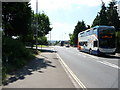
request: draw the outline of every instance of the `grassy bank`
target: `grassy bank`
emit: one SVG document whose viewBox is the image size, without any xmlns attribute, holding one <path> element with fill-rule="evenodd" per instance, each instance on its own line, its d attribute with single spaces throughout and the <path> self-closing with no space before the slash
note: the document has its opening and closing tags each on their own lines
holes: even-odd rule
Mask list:
<svg viewBox="0 0 120 90">
<path fill-rule="evenodd" d="M 39 47 L 45 48 L 50 46 L 42 45 L 36 45 Z M 36 46 L 35 44 L 34 47 Z"/>
</svg>

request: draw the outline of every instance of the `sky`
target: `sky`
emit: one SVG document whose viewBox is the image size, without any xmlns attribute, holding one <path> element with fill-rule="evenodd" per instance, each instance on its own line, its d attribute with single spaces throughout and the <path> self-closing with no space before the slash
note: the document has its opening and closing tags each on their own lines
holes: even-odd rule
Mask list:
<svg viewBox="0 0 120 90">
<path fill-rule="evenodd" d="M 92 25 L 92 23 L 98 12 L 100 11 L 102 2 L 101 1 L 101 0 L 38 0 L 38 11 L 42 13 L 43 11 L 49 18 L 51 26 L 49 26 L 53 28 L 51 32 L 51 40 L 69 40 L 69 33 L 73 33 L 74 29 L 77 24 L 78 21 L 83 21 L 81 20 L 85 21 L 85 24 L 88 25 Z M 36 0 L 32 0 L 30 1 L 31 5 L 33 11 L 34 10 L 35 13 L 36 11 Z M 111 0 L 103 0 L 107 5 Z M 50 34 L 47 35 L 48 40 L 50 40 Z"/>
</svg>

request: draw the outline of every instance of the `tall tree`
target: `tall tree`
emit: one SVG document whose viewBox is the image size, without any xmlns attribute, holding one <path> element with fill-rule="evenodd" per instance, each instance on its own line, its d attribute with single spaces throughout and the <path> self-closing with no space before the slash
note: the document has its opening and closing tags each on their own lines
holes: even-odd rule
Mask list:
<svg viewBox="0 0 120 90">
<path fill-rule="evenodd" d="M 104 2 L 102 2 L 102 4 L 100 12 L 99 11 L 96 17 L 93 22 L 92 27 L 98 25 L 108 25 L 108 21 L 107 14 L 106 7 Z"/>
<path fill-rule="evenodd" d="M 87 29 L 84 21 L 78 21 L 77 25 L 76 25 L 74 30 L 73 33 L 72 37 L 71 38 L 72 40 L 70 41 L 73 41 L 73 45 L 75 45 L 76 47 L 78 40 L 78 33 L 83 31 Z"/>
<path fill-rule="evenodd" d="M 37 13 L 39 14 L 34 14 L 32 18 L 33 19 L 32 22 L 33 20 L 32 24 L 32 28 L 35 35 L 36 33 L 36 26 L 38 31 L 38 40 L 40 40 L 45 38 L 45 35 L 47 35 L 49 32 L 50 31 L 53 29 L 50 27 L 50 21 L 48 16 L 44 13 Z M 37 27 L 36 25 L 36 18 L 38 18 L 38 25 Z M 40 44 L 46 44 L 44 42 L 38 41 Z M 44 41 L 45 40 L 43 40 L 43 41 Z M 44 37 L 44 38 L 43 38 L 43 37 Z"/>
<path fill-rule="evenodd" d="M 113 26 L 115 26 L 116 29 L 120 28 L 120 21 L 118 15 L 116 3 L 118 3 L 114 0 L 112 0 L 109 4 L 109 6 L 107 8 L 107 12 L 108 22 L 109 20 L 108 25 Z"/>
<path fill-rule="evenodd" d="M 2 9 L 3 7 L 2 12 L 3 30 L 4 30 L 5 36 L 18 36 L 20 35 L 25 36 L 28 32 L 29 28 L 31 25 L 31 7 L 30 7 L 28 2 L 3 2 L 2 5 Z"/>
<path fill-rule="evenodd" d="M 100 20 L 99 25 L 108 25 L 108 20 L 107 16 L 106 7 L 104 2 L 102 2 L 102 6 L 100 11 L 99 14 L 99 18 Z"/>
<path fill-rule="evenodd" d="M 107 7 L 105 7 L 105 3 L 102 3 L 102 6 L 100 11 L 97 15 L 93 22 L 92 27 L 98 25 L 104 25 L 115 26 L 116 30 L 119 30 L 120 26 L 120 21 L 118 15 L 117 9 L 116 2 L 117 1 L 113 0 L 109 3 L 109 6 Z"/>
<path fill-rule="evenodd" d="M 96 17 L 93 21 L 92 27 L 99 25 L 100 25 L 100 17 L 98 13 Z"/>
<path fill-rule="evenodd" d="M 36 26 L 36 16 L 38 19 L 38 33 L 39 37 L 41 37 L 47 35 L 49 32 L 50 31 L 53 29 L 50 27 L 50 21 L 48 16 L 43 13 L 42 14 L 38 13 L 39 14 L 35 14 L 34 17 L 34 23 Z"/>
</svg>

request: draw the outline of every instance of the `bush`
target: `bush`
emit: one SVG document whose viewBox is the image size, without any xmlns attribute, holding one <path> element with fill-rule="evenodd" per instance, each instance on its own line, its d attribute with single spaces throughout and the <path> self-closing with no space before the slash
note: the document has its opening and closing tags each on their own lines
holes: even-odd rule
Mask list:
<svg viewBox="0 0 120 90">
<path fill-rule="evenodd" d="M 116 32 L 117 39 L 116 37 L 117 41 L 117 52 L 119 52 L 120 54 L 120 31 Z"/>
<path fill-rule="evenodd" d="M 20 66 L 24 66 L 29 60 L 33 58 L 32 52 L 31 54 L 30 51 L 26 49 L 24 45 L 22 44 L 23 43 L 17 40 L 11 39 L 13 38 L 3 37 L 3 46 L 2 44 L 3 48 L 2 58 L 3 70 L 2 68 L 3 75 L 3 79 L 5 77 L 5 73 L 9 73 L 18 69 L 22 67 Z"/>
</svg>

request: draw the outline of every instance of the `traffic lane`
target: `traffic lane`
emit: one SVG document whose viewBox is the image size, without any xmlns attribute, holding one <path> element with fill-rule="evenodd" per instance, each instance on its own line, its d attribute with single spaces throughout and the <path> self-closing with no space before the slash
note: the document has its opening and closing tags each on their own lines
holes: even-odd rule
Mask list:
<svg viewBox="0 0 120 90">
<path fill-rule="evenodd" d="M 88 53 L 81 52 L 78 50 L 77 49 L 77 48 L 72 47 L 67 50 L 69 50 L 75 53 L 79 53 L 85 55 L 96 59 L 97 60 L 104 61 L 114 64 L 118 66 L 118 61 L 120 61 L 120 56 L 110 55 L 101 56 L 86 54 Z"/>
<path fill-rule="evenodd" d="M 80 55 L 80 54 L 78 55 L 75 53 L 65 49 L 64 47 L 56 47 L 58 48 L 54 48 L 58 51 L 58 53 L 65 62 L 76 75 L 85 85 L 86 87 L 91 88 L 112 88 L 110 87 L 114 88 L 116 87 L 117 89 L 118 85 L 118 70 L 115 68 L 110 67 L 103 64 L 95 61 L 96 60 L 90 60 L 95 58 L 93 58 L 84 56 L 85 55 Z"/>
<path fill-rule="evenodd" d="M 88 60 L 88 59 L 87 59 L 86 58 L 84 59 L 84 58 L 81 58 L 81 60 L 83 60 L 83 63 L 81 64 L 81 62 L 79 61 L 80 62 L 80 65 L 74 65 L 75 66 L 74 72 L 76 70 L 77 67 L 76 66 L 81 66 L 80 68 L 78 67 L 78 70 L 81 69 L 81 67 L 84 69 L 82 71 L 85 70 L 87 67 L 86 66 L 88 66 L 88 68 L 87 71 L 91 71 L 87 74 L 86 72 L 83 72 L 86 73 L 86 75 L 89 75 L 89 76 L 91 75 L 93 76 L 92 74 L 90 74 L 93 71 L 90 69 L 90 65 L 93 65 L 94 67 L 91 67 L 96 69 L 93 73 L 95 73 L 95 71 L 97 71 L 97 70 L 101 72 L 103 72 L 103 69 L 105 68 L 103 67 L 104 65 L 100 66 L 104 68 L 100 68 L 100 69 L 102 69 L 101 71 L 100 70 L 98 70 L 99 68 L 97 66 L 94 66 L 97 65 L 98 63 L 94 65 L 93 65 L 93 63 L 89 64 L 89 62 L 86 63 L 85 60 Z M 64 52 L 61 53 L 63 54 L 62 56 L 65 55 L 65 57 L 64 58 L 68 57 L 68 60 L 69 58 L 72 59 L 72 57 L 76 57 L 76 56 L 73 56 L 74 53 L 72 53 L 72 55 L 67 56 L 64 54 L 65 51 L 64 50 L 65 50 L 65 48 L 62 49 L 61 47 L 62 51 L 64 51 Z M 73 58 L 73 60 L 70 61 L 68 61 L 71 62 L 73 64 L 73 63 L 77 63 L 78 64 L 78 61 L 77 62 L 75 62 L 76 60 L 75 58 Z M 117 74 L 115 74 L 115 72 L 113 72 L 115 75 L 112 75 L 116 77 L 117 76 Z M 107 79 L 103 79 L 103 81 Z M 74 62 L 71 62 L 72 61 L 74 60 Z M 90 61 L 90 58 L 89 58 L 89 61 Z M 81 56 L 82 57 L 82 56 L 84 57 L 83 55 Z M 67 53 L 69 53 L 68 51 Z M 72 56 L 71 58 L 70 56 Z M 64 59 L 65 61 L 66 59 Z M 93 59 L 92 61 L 94 61 Z M 83 63 L 85 63 L 85 65 Z M 109 70 L 107 72 L 109 72 Z M 105 73 L 106 71 L 104 71 Z M 68 65 L 68 62 L 67 62 Z M 101 65 L 100 63 L 99 64 Z M 107 84 L 105 85 L 106 86 Z M 106 68 L 106 66 L 105 67 Z M 107 68 L 109 68 L 107 67 Z M 111 73 L 111 71 L 110 72 Z M 117 73 L 117 71 L 116 72 Z M 109 77 L 109 75 L 108 76 Z M 109 81 L 107 80 L 107 81 Z M 110 83 L 108 82 L 108 83 Z M 88 65 L 87 65 L 88 64 Z M 70 65 L 69 65 L 70 66 Z M 83 65 L 83 66 L 82 66 Z M 85 66 L 85 67 L 84 67 Z M 97 67 L 97 68 L 96 67 Z M 98 68 L 98 69 L 97 69 Z M 90 69 L 90 70 L 89 70 Z M 99 73 L 99 72 L 98 72 Z M 104 75 L 104 74 L 103 74 Z M 110 79 L 110 78 L 109 78 Z M 101 79 L 102 80 L 102 79 Z M 112 81 L 112 80 L 111 80 Z M 116 84 L 117 85 L 117 84 Z M 103 85 L 102 86 L 103 86 Z"/>
<path fill-rule="evenodd" d="M 102 57 L 94 56 L 96 55 L 91 55 L 86 53 L 80 52 L 80 51 L 75 49 L 75 48 L 70 49 L 62 47 L 58 47 L 65 50 L 67 49 L 67 53 L 69 50 L 69 53 L 72 53 L 76 55 L 82 55 L 82 57 L 86 57 L 91 59 L 88 60 L 96 60 L 96 62 L 98 62 L 108 66 L 111 67 L 118 69 L 120 69 L 120 67 L 118 65 L 118 59 L 117 58 L 113 58 L 114 57 L 112 56 Z M 107 57 L 108 57 L 109 57 L 108 59 Z M 110 57 L 112 57 L 111 59 Z"/>
</svg>

